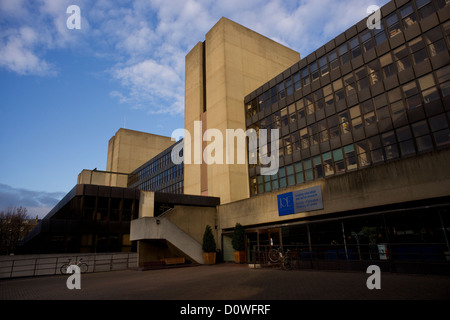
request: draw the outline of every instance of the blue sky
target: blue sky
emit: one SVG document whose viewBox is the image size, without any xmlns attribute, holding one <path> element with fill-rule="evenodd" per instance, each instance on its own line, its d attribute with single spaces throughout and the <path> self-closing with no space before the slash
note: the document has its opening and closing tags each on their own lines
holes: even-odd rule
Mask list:
<svg viewBox="0 0 450 320">
<path fill-rule="evenodd" d="M 85 169 L 106 170 L 107 142 L 120 127 L 170 136 L 173 130 L 184 127 L 184 57 L 196 43 L 204 40 L 204 35 L 223 16 L 298 51 L 304 57 L 365 17 L 368 5 L 382 6 L 387 0 L 303 0 L 299 1 L 235 0 L 220 1 L 200 0 L 126 0 L 119 1 L 93 0 L 0 0 L 0 210 L 10 206 L 26 206 L 31 216 L 38 215 L 42 217 L 75 185 L 78 173 Z M 70 15 L 65 12 L 70 5 L 80 6 L 81 29 L 68 29 L 66 23 Z"/>
</svg>

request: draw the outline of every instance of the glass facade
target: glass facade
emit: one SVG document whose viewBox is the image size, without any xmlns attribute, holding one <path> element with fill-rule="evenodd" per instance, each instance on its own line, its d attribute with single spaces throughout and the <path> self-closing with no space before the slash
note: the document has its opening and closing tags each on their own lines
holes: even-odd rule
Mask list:
<svg viewBox="0 0 450 320">
<path fill-rule="evenodd" d="M 76 185 L 45 218 L 27 235 L 21 248 L 21 253 L 71 253 L 78 252 L 82 253 L 119 252 L 131 252 L 136 251 L 136 245 L 130 241 L 130 221 L 138 217 L 139 194 L 136 190 L 116 187 L 89 185 Z"/>
<path fill-rule="evenodd" d="M 250 194 L 254 195 L 340 174 L 450 146 L 449 120 L 450 116 L 450 21 L 447 14 L 449 3 L 445 1 L 417 0 L 407 2 L 396 8 L 394 0 L 382 9 L 381 29 L 368 30 L 364 20 L 337 37 L 246 97 L 245 101 L 247 129 L 280 129 L 279 149 L 280 161 L 280 171 L 272 176 L 258 175 L 260 163 L 249 165 Z"/>
<path fill-rule="evenodd" d="M 173 164 L 171 157 L 172 149 L 177 145 L 184 142 L 181 139 L 180 141 L 159 154 L 131 173 L 128 179 L 128 188 L 137 188 L 144 191 L 157 191 L 169 193 L 183 194 L 184 186 L 184 167 L 183 163 L 179 164 Z"/>
</svg>

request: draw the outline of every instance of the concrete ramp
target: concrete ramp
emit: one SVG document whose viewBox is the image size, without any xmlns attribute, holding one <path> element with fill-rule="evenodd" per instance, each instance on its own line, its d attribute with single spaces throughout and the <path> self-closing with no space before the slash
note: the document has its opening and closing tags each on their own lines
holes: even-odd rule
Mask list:
<svg viewBox="0 0 450 320">
<path fill-rule="evenodd" d="M 145 217 L 137 219 L 131 221 L 130 236 L 130 241 L 149 240 L 165 240 L 169 242 L 196 263 L 204 264 L 203 256 L 202 245 L 188 234 L 178 227 L 168 219 L 164 217 Z"/>
</svg>

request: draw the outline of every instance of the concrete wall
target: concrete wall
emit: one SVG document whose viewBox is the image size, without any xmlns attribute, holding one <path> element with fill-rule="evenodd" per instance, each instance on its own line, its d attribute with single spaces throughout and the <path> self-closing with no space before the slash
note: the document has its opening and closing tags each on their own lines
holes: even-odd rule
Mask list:
<svg viewBox="0 0 450 320">
<path fill-rule="evenodd" d="M 170 137 L 161 136 L 127 129 L 121 128 L 116 133 L 110 140 L 108 146 L 107 166 L 106 171 L 125 173 L 130 173 L 137 168 L 175 143 Z M 122 175 L 106 174 L 106 185 L 112 186 L 127 187 L 127 175 Z"/>
<path fill-rule="evenodd" d="M 360 170 L 341 175 L 315 181 L 294 187 L 283 189 L 278 192 L 258 195 L 249 199 L 219 206 L 218 211 L 219 229 L 233 228 L 236 222 L 247 225 L 278 222 L 286 220 L 358 209 L 417 200 L 446 196 L 450 196 L 450 148 L 418 156 Z M 324 209 L 283 216 L 278 215 L 277 195 L 291 191 L 308 188 L 320 184 Z"/>
<path fill-rule="evenodd" d="M 193 137 L 194 127 L 194 121 L 201 121 L 203 116 L 203 125 L 209 129 L 214 128 L 220 130 L 225 138 L 225 129 L 246 129 L 243 103 L 245 95 L 254 90 L 300 60 L 300 54 L 255 32 L 223 17 L 206 35 L 204 43 L 198 43 L 186 57 L 185 128 Z M 185 164 L 185 180 L 184 189 L 186 194 L 205 195 L 220 197 L 223 203 L 249 198 L 248 175 L 248 166 L 234 164 L 230 165 L 222 164 L 205 165 L 195 164 Z M 207 185 L 202 184 L 202 177 L 207 174 Z M 206 117 L 203 113 L 205 97 L 206 99 Z M 191 151 L 193 155 L 194 141 L 191 141 Z M 189 143 L 185 138 L 185 147 Z"/>
<path fill-rule="evenodd" d="M 206 225 L 210 225 L 213 231 L 216 240 L 216 244 L 218 244 L 217 237 L 217 233 L 215 229 L 216 223 L 216 208 L 205 207 L 185 206 L 175 206 L 175 208 L 168 213 L 167 217 L 170 221 L 176 225 L 182 230 L 188 234 L 198 242 L 202 244 L 203 236 L 205 231 Z"/>
<path fill-rule="evenodd" d="M 153 217 L 154 215 L 154 192 L 148 191 L 140 191 L 139 206 L 138 212 L 139 216 L 139 218 L 148 217 Z"/>
<path fill-rule="evenodd" d="M 77 184 L 87 184 L 100 185 L 107 186 L 107 179 L 110 175 L 107 173 L 99 171 L 89 170 L 85 169 L 78 175 Z"/>
</svg>

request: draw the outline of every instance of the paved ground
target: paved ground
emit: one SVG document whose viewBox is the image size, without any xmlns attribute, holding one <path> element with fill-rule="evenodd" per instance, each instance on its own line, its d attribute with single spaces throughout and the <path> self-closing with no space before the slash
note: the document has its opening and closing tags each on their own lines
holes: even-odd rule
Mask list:
<svg viewBox="0 0 450 320">
<path fill-rule="evenodd" d="M 450 300 L 450 276 L 418 275 L 381 273 L 381 289 L 369 290 L 366 285 L 369 274 L 358 272 L 342 272 L 303 270 L 284 271 L 276 269 L 250 269 L 247 265 L 219 264 L 212 266 L 202 266 L 144 271 L 129 270 L 86 274 L 81 274 L 81 290 L 69 290 L 66 285 L 68 277 L 63 275 L 0 280 L 0 300 L 7 300 L 174 300 L 325 300 L 370 300 L 413 299 Z"/>
</svg>

